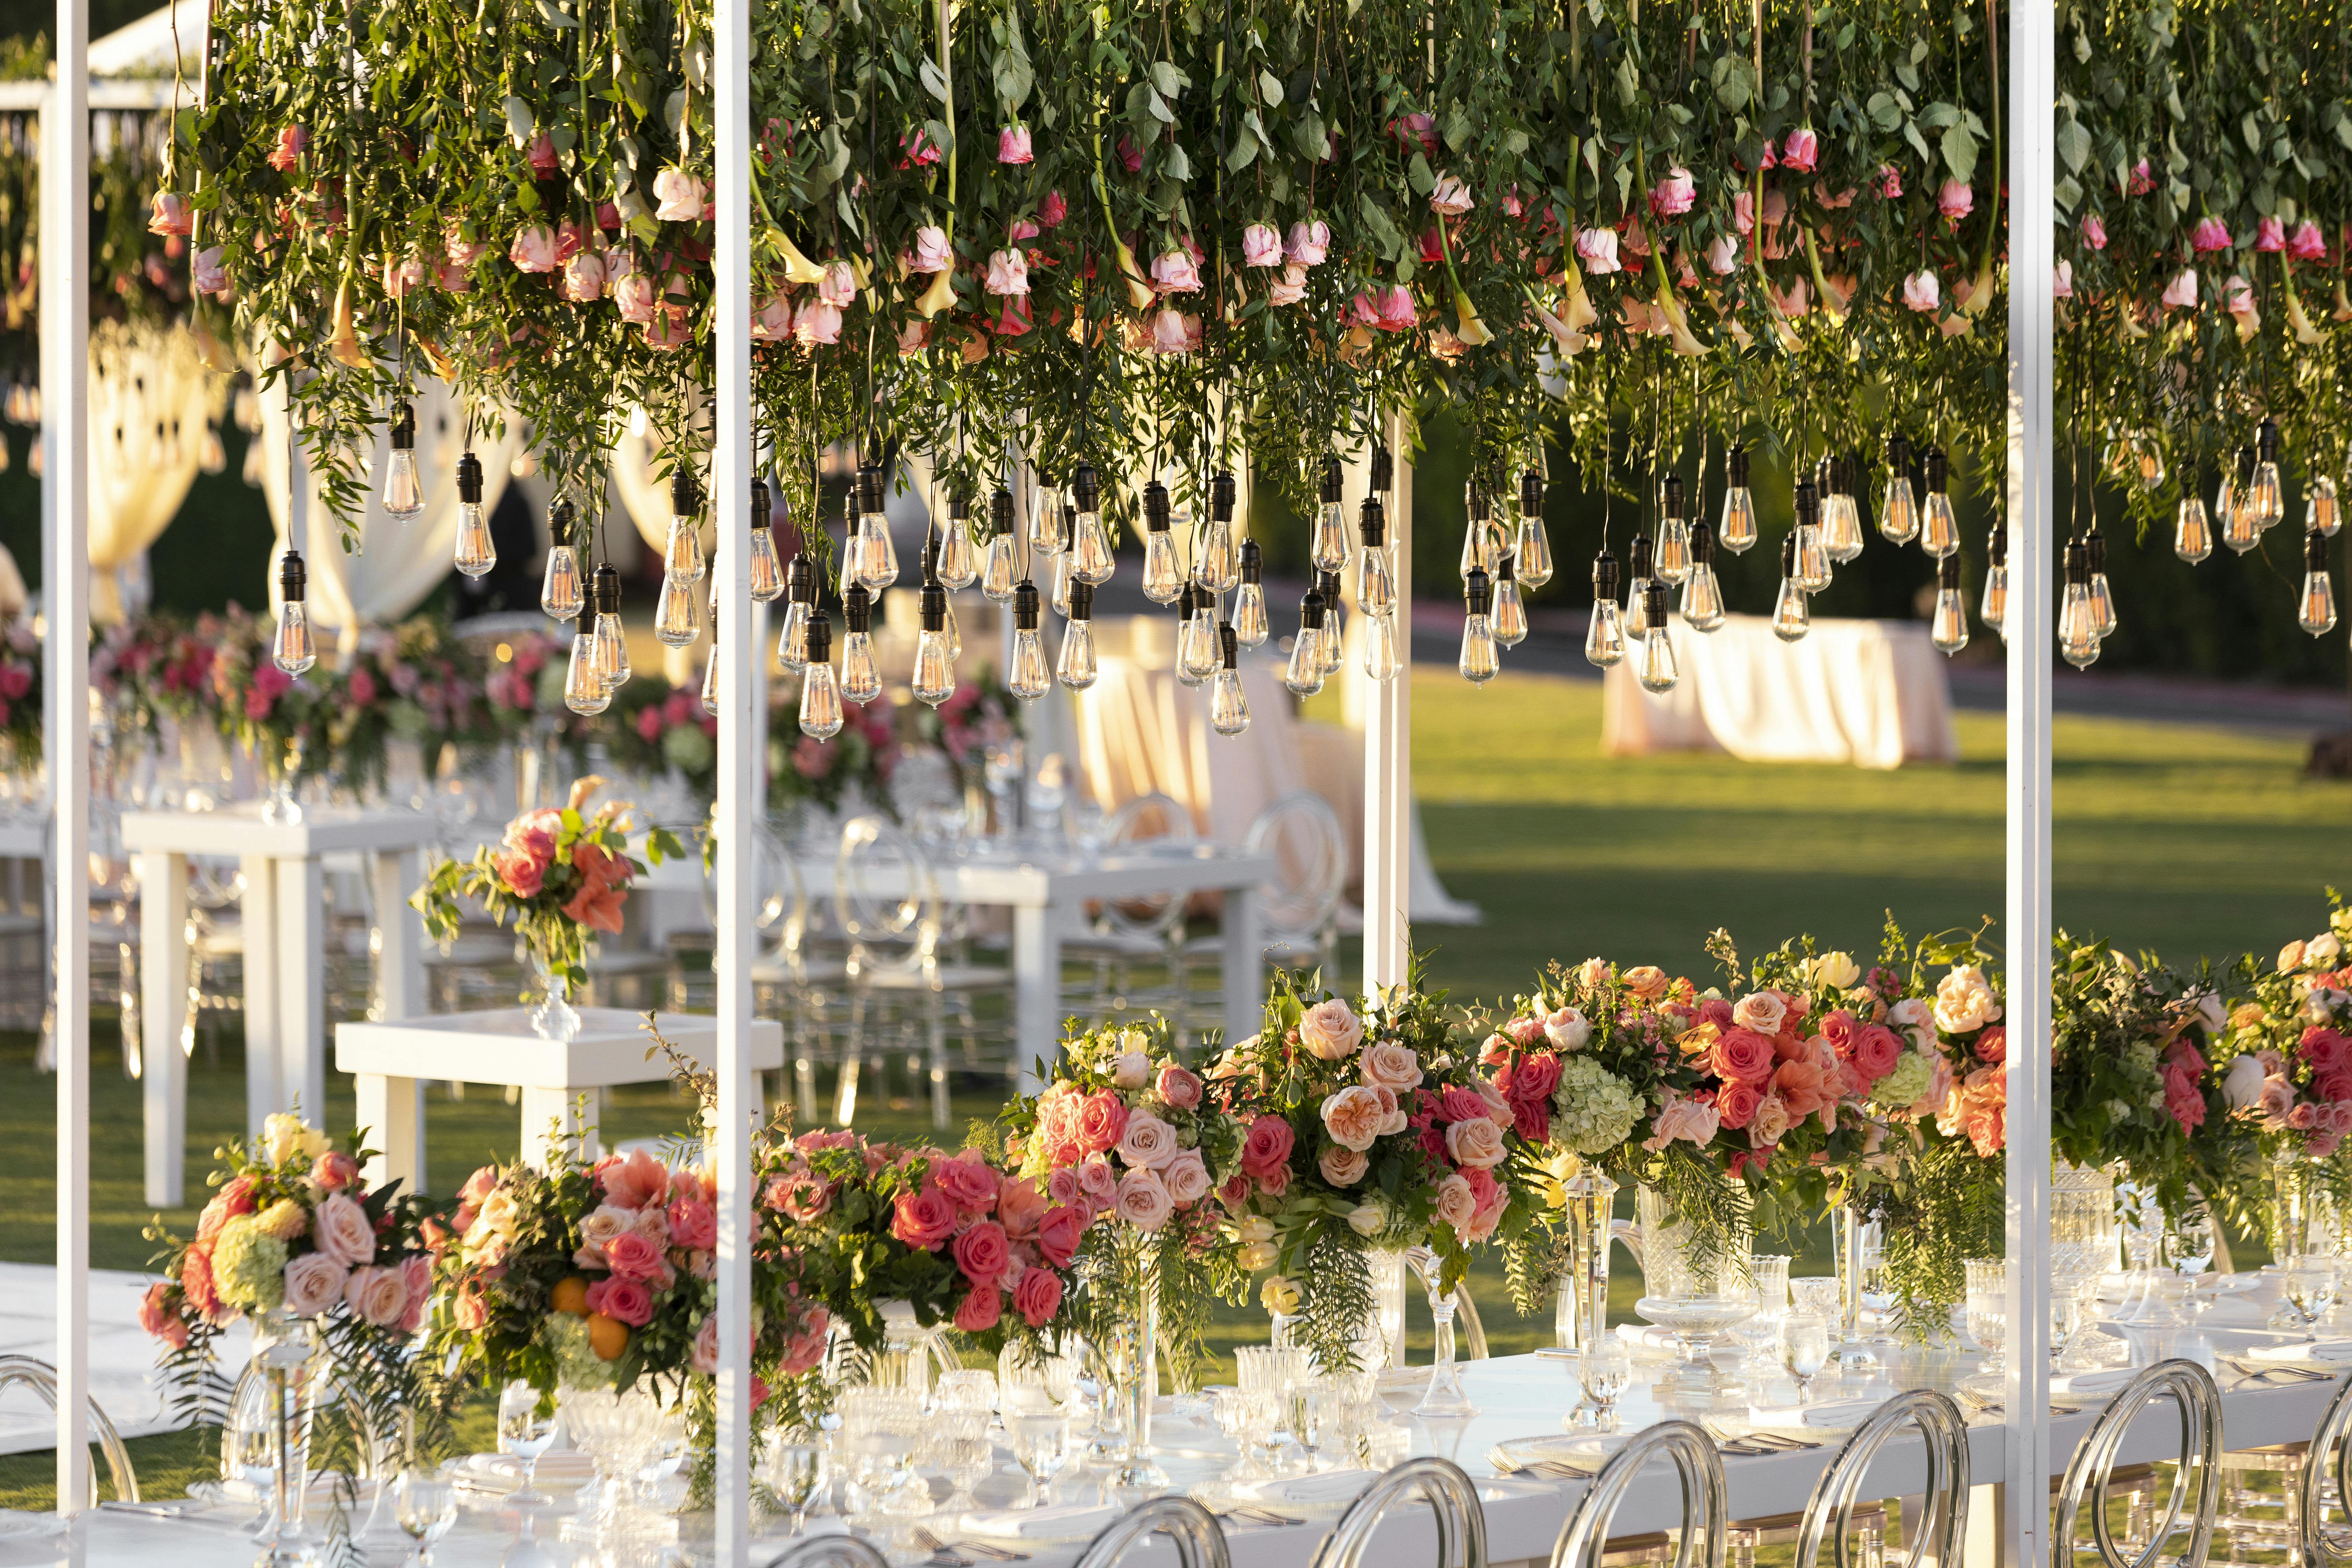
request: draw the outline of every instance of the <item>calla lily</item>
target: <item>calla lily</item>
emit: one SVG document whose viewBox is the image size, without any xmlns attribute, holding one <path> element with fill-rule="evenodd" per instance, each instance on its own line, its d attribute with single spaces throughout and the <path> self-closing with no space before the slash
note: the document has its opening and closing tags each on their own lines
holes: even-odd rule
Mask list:
<svg viewBox="0 0 2352 1568">
<path fill-rule="evenodd" d="M 952 270 L 933 274 L 930 285 L 916 302 L 916 310 L 927 320 L 936 318 L 940 312 L 952 307 L 955 302 Z"/>
<path fill-rule="evenodd" d="M 1466 293 L 1457 289 L 1453 299 L 1457 314 L 1457 325 L 1454 334 L 1465 347 L 1482 346 L 1493 341 L 1493 334 L 1486 327 Z"/>
<path fill-rule="evenodd" d="M 1559 318 L 1570 331 L 1581 333 L 1598 322 L 1599 315 L 1590 300 L 1581 271 L 1571 265 L 1564 270 L 1564 301 Z"/>
<path fill-rule="evenodd" d="M 1114 241 L 1118 267 L 1126 281 L 1131 307 L 1141 310 L 1152 304 L 1157 297 L 1156 291 L 1147 279 L 1132 251 L 1123 239 Z"/>
<path fill-rule="evenodd" d="M 2284 313 L 2296 342 L 2304 346 L 2318 346 L 2326 341 L 2311 321 L 2296 289 L 2291 263 L 2284 270 Z"/>
<path fill-rule="evenodd" d="M 790 238 L 778 230 L 774 235 L 774 238 L 784 258 L 786 279 L 795 284 L 814 284 L 823 281 L 827 271 L 824 266 L 811 259 L 799 250 Z"/>
<path fill-rule="evenodd" d="M 1678 356 L 1694 357 L 1705 354 L 1708 350 L 1691 331 L 1686 310 L 1670 283 L 1661 283 L 1652 308 L 1666 323 L 1675 352 Z"/>
<path fill-rule="evenodd" d="M 333 357 L 346 367 L 356 370 L 370 368 L 372 361 L 357 339 L 350 279 L 346 278 L 339 287 L 334 306 L 334 323 L 331 351 Z"/>
</svg>

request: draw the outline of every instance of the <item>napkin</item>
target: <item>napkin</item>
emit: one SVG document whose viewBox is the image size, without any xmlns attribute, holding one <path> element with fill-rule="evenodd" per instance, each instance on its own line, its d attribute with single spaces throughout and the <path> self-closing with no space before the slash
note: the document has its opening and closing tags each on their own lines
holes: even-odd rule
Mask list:
<svg viewBox="0 0 2352 1568">
<path fill-rule="evenodd" d="M 2106 1395 L 2119 1391 L 2134 1379 L 2141 1369 L 2126 1367 L 2105 1369 L 2051 1376 L 2048 1382 L 2049 1394 L 2053 1398 L 2070 1396 L 2077 1398 Z"/>
<path fill-rule="evenodd" d="M 2257 1345 L 2242 1352 L 2249 1360 L 2298 1363 L 2352 1363 L 2352 1338 L 2336 1337 L 2305 1342 L 2293 1341 Z"/>
<path fill-rule="evenodd" d="M 984 1510 L 967 1512 L 961 1517 L 958 1528 L 966 1533 L 1012 1539 L 1066 1539 L 1091 1535 L 1120 1517 L 1122 1510 L 1116 1505 L 1068 1504 L 1022 1510 Z"/>
<path fill-rule="evenodd" d="M 1618 1336 L 1630 1349 L 1654 1352 L 1680 1354 L 1681 1347 L 1673 1331 L 1656 1325 L 1645 1325 L 1638 1328 L 1622 1327 L 1617 1331 Z"/>
<path fill-rule="evenodd" d="M 1244 1494 L 1259 1500 L 1307 1504 L 1347 1502 L 1351 1500 L 1367 1489 L 1380 1473 L 1370 1469 L 1351 1468 L 1292 1478 L 1279 1478 L 1243 1489 Z"/>
<path fill-rule="evenodd" d="M 476 1453 L 461 1458 L 452 1467 L 467 1485 L 480 1491 L 502 1493 L 520 1490 L 526 1462 L 517 1456 L 494 1453 Z M 575 1489 L 589 1483 L 594 1477 L 594 1465 L 583 1452 L 570 1449 L 551 1451 L 541 1456 L 536 1469 L 536 1483 L 541 1490 Z"/>
<path fill-rule="evenodd" d="M 1884 1403 L 1874 1398 L 1852 1398 L 1822 1401 L 1803 1405 L 1751 1407 L 1748 1414 L 1749 1426 L 1759 1427 L 1802 1427 L 1837 1429 L 1856 1427 Z"/>
</svg>

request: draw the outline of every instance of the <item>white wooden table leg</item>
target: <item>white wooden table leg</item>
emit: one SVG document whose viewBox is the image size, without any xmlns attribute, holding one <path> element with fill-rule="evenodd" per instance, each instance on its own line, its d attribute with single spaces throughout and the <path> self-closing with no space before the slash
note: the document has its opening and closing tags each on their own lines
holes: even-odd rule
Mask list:
<svg viewBox="0 0 2352 1568">
<path fill-rule="evenodd" d="M 1254 889 L 1232 889 L 1224 890 L 1223 908 L 1223 984 L 1225 1046 L 1230 1046 L 1259 1032 L 1264 1011 L 1265 992 L 1263 948 Z"/>
<path fill-rule="evenodd" d="M 520 1088 L 521 1159 L 537 1169 L 547 1169 L 553 1138 L 567 1133 L 583 1133 L 582 1155 L 588 1160 L 601 1159 L 602 1148 L 594 1131 L 601 1115 L 603 1090 L 524 1086 Z"/>
<path fill-rule="evenodd" d="M 421 883 L 421 852 L 414 847 L 378 853 L 369 858 L 377 931 L 372 1017 L 380 1022 L 418 1017 L 428 1012 L 423 952 L 424 934 L 421 915 L 406 902 Z"/>
<path fill-rule="evenodd" d="M 365 1145 L 380 1152 L 364 1166 L 364 1177 L 372 1188 L 389 1181 L 399 1181 L 404 1192 L 418 1193 L 425 1191 L 425 1163 L 423 1080 L 374 1074 L 355 1074 L 356 1123 L 366 1131 Z"/>
<path fill-rule="evenodd" d="M 147 850 L 138 855 L 136 868 L 141 889 L 142 1028 L 145 1201 L 152 1208 L 178 1207 L 183 1201 L 186 1112 L 186 1065 L 178 1026 L 185 1008 L 189 956 L 185 932 L 187 914 L 187 861 L 183 855 Z"/>
<path fill-rule="evenodd" d="M 246 1073 L 248 1137 L 259 1138 L 265 1117 L 284 1108 L 286 1096 L 281 1092 L 280 966 L 277 913 L 278 891 L 275 862 L 265 857 L 247 857 L 240 861 L 243 884 L 241 909 L 245 1000 Z"/>
<path fill-rule="evenodd" d="M 325 1089 L 326 1052 L 323 865 L 317 858 L 277 862 L 280 1004 L 279 1008 L 281 1093 L 298 1103 L 305 1119 L 319 1126 L 326 1124 Z"/>
<path fill-rule="evenodd" d="M 1034 1068 L 1041 1058 L 1050 1066 L 1056 1054 L 1059 1038 L 1061 984 L 1060 930 L 1055 912 L 1045 907 L 1023 905 L 1014 909 L 1014 975 L 1015 983 L 1013 1050 L 1019 1094 L 1037 1094 L 1044 1086 Z"/>
</svg>

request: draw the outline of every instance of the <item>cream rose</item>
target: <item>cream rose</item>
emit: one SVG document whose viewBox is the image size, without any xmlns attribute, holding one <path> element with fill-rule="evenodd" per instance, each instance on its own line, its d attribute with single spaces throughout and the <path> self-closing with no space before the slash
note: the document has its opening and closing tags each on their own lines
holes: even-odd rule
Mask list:
<svg viewBox="0 0 2352 1568">
<path fill-rule="evenodd" d="M 1149 1232 L 1161 1228 L 1174 1209 L 1169 1192 L 1153 1171 L 1148 1169 L 1132 1169 L 1119 1181 L 1114 1202 L 1118 1217 L 1139 1229 Z"/>
<path fill-rule="evenodd" d="M 1969 1033 L 1999 1020 L 2003 1015 L 1988 980 L 1979 967 L 1972 965 L 1955 966 L 1937 984 L 1934 1020 L 1944 1032 L 1951 1034 Z"/>
<path fill-rule="evenodd" d="M 1786 1016 L 1786 1010 L 1779 995 L 1768 991 L 1748 994 L 1738 1000 L 1733 1008 L 1733 1021 L 1737 1025 L 1769 1037 L 1780 1032 Z"/>
<path fill-rule="evenodd" d="M 313 1215 L 312 1238 L 320 1252 L 348 1267 L 373 1263 L 376 1248 L 374 1226 L 360 1204 L 341 1192 L 329 1194 L 320 1201 Z"/>
<path fill-rule="evenodd" d="M 1175 1158 L 1180 1149 L 1173 1128 L 1149 1111 L 1138 1110 L 1129 1114 L 1117 1151 L 1123 1162 L 1131 1168 L 1165 1169 Z"/>
<path fill-rule="evenodd" d="M 343 1298 L 352 1310 L 365 1321 L 376 1327 L 391 1327 L 399 1321 L 408 1306 L 408 1291 L 399 1268 L 367 1267 L 352 1271 L 343 1285 Z"/>
<path fill-rule="evenodd" d="M 2305 960 L 2315 968 L 2331 968 L 2343 952 L 2342 943 L 2330 932 L 2323 932 L 2305 942 L 2304 952 Z"/>
<path fill-rule="evenodd" d="M 1369 1162 L 1367 1155 L 1360 1152 L 1335 1146 L 1323 1151 L 1318 1157 L 1318 1168 L 1325 1180 L 1334 1186 L 1343 1188 L 1351 1186 L 1362 1179 L 1368 1169 Z"/>
<path fill-rule="evenodd" d="M 1777 1094 L 1765 1096 L 1751 1118 L 1748 1128 L 1752 1146 L 1760 1148 L 1777 1143 L 1789 1129 L 1790 1118 L 1786 1105 Z"/>
<path fill-rule="evenodd" d="M 1369 1202 L 1358 1205 L 1347 1215 L 1347 1223 L 1358 1235 L 1368 1238 L 1376 1235 L 1386 1226 L 1387 1219 L 1386 1211 L 1383 1205 L 1376 1202 Z"/>
<path fill-rule="evenodd" d="M 347 1266 L 332 1256 L 321 1250 L 299 1257 L 285 1266 L 284 1305 L 289 1311 L 299 1316 L 310 1316 L 327 1310 L 341 1294 L 348 1273 Z"/>
<path fill-rule="evenodd" d="M 2269 1077 L 2264 1079 L 2254 1105 L 2254 1110 L 2268 1130 L 2275 1131 L 2286 1124 L 2287 1118 L 2294 1107 L 2295 1097 L 2294 1088 L 2284 1077 Z"/>
<path fill-rule="evenodd" d="M 1457 1173 L 1448 1175 L 1437 1184 L 1433 1195 L 1436 1218 L 1458 1230 L 1467 1226 L 1475 1215 L 1476 1201 L 1475 1192 L 1465 1178 Z"/>
<path fill-rule="evenodd" d="M 1853 986 L 1860 975 L 1859 967 L 1848 952 L 1839 950 L 1821 954 L 1810 962 L 1807 967 L 1808 979 L 1812 984 L 1841 990 Z"/>
<path fill-rule="evenodd" d="M 1490 1168 L 1501 1162 L 1505 1153 L 1502 1130 L 1494 1120 L 1475 1118 L 1452 1123 L 1445 1131 L 1445 1140 L 1448 1154 L 1457 1165 L 1476 1168 Z"/>
<path fill-rule="evenodd" d="M 1362 1042 L 1361 1024 L 1344 1002 L 1335 997 L 1305 1010 L 1298 1026 L 1299 1040 L 1313 1056 L 1325 1060 L 1341 1060 L 1355 1053 Z"/>
<path fill-rule="evenodd" d="M 1366 1151 L 1379 1135 L 1386 1117 L 1377 1092 L 1364 1086 L 1351 1086 L 1326 1098 L 1319 1112 L 1328 1135 L 1343 1148 L 1358 1152 Z"/>
<path fill-rule="evenodd" d="M 1424 1076 L 1417 1056 L 1410 1047 L 1392 1041 L 1374 1041 L 1364 1047 L 1360 1063 L 1360 1071 L 1365 1084 L 1374 1088 L 1385 1088 L 1401 1095 L 1420 1086 Z"/>
<path fill-rule="evenodd" d="M 1564 1006 L 1543 1016 L 1542 1025 L 1545 1039 L 1558 1050 L 1570 1052 L 1580 1049 L 1590 1041 L 1591 1023 L 1580 1010 L 1572 1006 Z"/>
<path fill-rule="evenodd" d="M 1122 1053 L 1114 1062 L 1111 1073 L 1113 1084 L 1122 1090 L 1136 1090 L 1144 1088 L 1150 1079 L 1150 1063 L 1147 1054 L 1139 1050 L 1129 1050 Z"/>
<path fill-rule="evenodd" d="M 605 1245 L 630 1228 L 635 1218 L 635 1211 L 604 1204 L 581 1220 L 582 1247 L 574 1258 L 584 1267 L 604 1268 L 603 1250 Z"/>
<path fill-rule="evenodd" d="M 1198 1150 L 1181 1150 L 1160 1171 L 1162 1181 L 1172 1202 L 1178 1206 L 1188 1207 L 1206 1197 L 1213 1188 L 1213 1183 Z"/>
<path fill-rule="evenodd" d="M 2265 1076 L 2261 1063 L 2255 1057 L 2241 1054 L 2232 1060 L 2225 1074 L 2222 1088 L 2226 1101 L 2231 1110 L 2243 1110 L 2257 1104 L 2261 1098 Z"/>
</svg>

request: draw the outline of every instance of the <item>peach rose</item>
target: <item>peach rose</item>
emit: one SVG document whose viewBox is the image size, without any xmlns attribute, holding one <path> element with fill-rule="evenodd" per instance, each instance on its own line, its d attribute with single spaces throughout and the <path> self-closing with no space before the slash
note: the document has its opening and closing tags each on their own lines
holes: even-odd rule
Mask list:
<svg viewBox="0 0 2352 1568">
<path fill-rule="evenodd" d="M 1380 1129 L 1386 1118 L 1378 1093 L 1364 1086 L 1350 1086 L 1327 1098 L 1319 1111 L 1328 1135 L 1343 1148 L 1360 1152 L 1368 1149 L 1380 1133 Z"/>
<path fill-rule="evenodd" d="M 1628 970 L 1621 976 L 1622 983 L 1630 993 L 1643 1001 L 1654 1001 L 1664 994 L 1668 987 L 1668 978 L 1662 970 L 1654 965 L 1640 965 Z"/>
<path fill-rule="evenodd" d="M 341 1294 L 350 1270 L 338 1258 L 322 1250 L 296 1258 L 285 1267 L 284 1304 L 289 1312 L 300 1316 L 310 1316 L 327 1310 Z"/>
<path fill-rule="evenodd" d="M 366 1267 L 352 1271 L 344 1284 L 343 1298 L 352 1311 L 373 1326 L 389 1328 L 399 1323 L 407 1311 L 409 1291 L 402 1270 L 398 1268 Z"/>
<path fill-rule="evenodd" d="M 1129 1171 L 1118 1183 L 1115 1206 L 1118 1216 L 1139 1230 L 1155 1231 L 1166 1223 L 1173 1209 L 1171 1194 L 1157 1174 L 1148 1168 Z"/>
<path fill-rule="evenodd" d="M 1159 1173 L 1172 1202 L 1178 1208 L 1188 1208 L 1205 1198 L 1213 1189 L 1213 1181 L 1198 1149 L 1181 1150 Z"/>
<path fill-rule="evenodd" d="M 1786 1010 L 1779 995 L 1775 992 L 1762 991 L 1749 994 L 1738 999 L 1733 1009 L 1733 1020 L 1736 1025 L 1769 1037 L 1779 1033 L 1785 1019 Z"/>
<path fill-rule="evenodd" d="M 1446 1175 L 1436 1186 L 1433 1194 L 1435 1215 L 1438 1220 L 1459 1230 L 1466 1228 L 1475 1217 L 1477 1205 L 1475 1193 L 1469 1182 L 1459 1173 Z"/>
<path fill-rule="evenodd" d="M 1389 1089 L 1399 1095 L 1421 1086 L 1423 1073 L 1416 1053 L 1409 1047 L 1395 1041 L 1376 1041 L 1364 1047 L 1359 1066 L 1366 1086 Z"/>
<path fill-rule="evenodd" d="M 1179 1149 L 1175 1131 L 1168 1123 L 1147 1110 L 1135 1110 L 1128 1118 L 1118 1150 L 1122 1162 L 1130 1168 L 1163 1169 L 1175 1158 Z"/>
<path fill-rule="evenodd" d="M 1318 1168 L 1325 1180 L 1333 1186 L 1343 1188 L 1351 1186 L 1362 1179 L 1368 1170 L 1369 1161 L 1366 1153 L 1336 1146 L 1323 1151 L 1318 1157 Z"/>
<path fill-rule="evenodd" d="M 1355 1053 L 1362 1042 L 1362 1026 L 1343 1000 L 1332 998 L 1305 1011 L 1298 1025 L 1299 1042 L 1318 1059 L 1340 1060 Z"/>
<path fill-rule="evenodd" d="M 1159 1097 L 1172 1109 L 1181 1110 L 1196 1109 L 1202 1100 L 1202 1083 L 1197 1076 L 1182 1067 L 1171 1063 L 1163 1066 L 1159 1072 L 1156 1088 Z"/>
<path fill-rule="evenodd" d="M 2274 1131 L 2285 1126 L 2295 1099 L 2294 1088 L 2284 1077 L 2273 1076 L 2265 1079 L 2254 1105 L 2254 1110 L 2267 1130 Z"/>
<path fill-rule="evenodd" d="M 1499 1163 L 1505 1155 L 1502 1128 L 1492 1119 L 1479 1118 L 1453 1123 L 1444 1131 L 1447 1153 L 1458 1166 L 1486 1169 Z"/>
<path fill-rule="evenodd" d="M 1748 1125 L 1751 1144 L 1759 1149 L 1776 1144 L 1786 1132 L 1790 1123 L 1790 1116 L 1786 1103 L 1776 1094 L 1767 1094 L 1757 1107 Z"/>
</svg>

